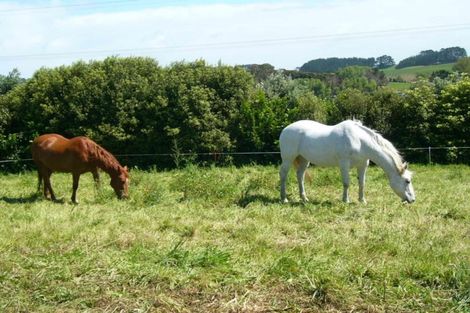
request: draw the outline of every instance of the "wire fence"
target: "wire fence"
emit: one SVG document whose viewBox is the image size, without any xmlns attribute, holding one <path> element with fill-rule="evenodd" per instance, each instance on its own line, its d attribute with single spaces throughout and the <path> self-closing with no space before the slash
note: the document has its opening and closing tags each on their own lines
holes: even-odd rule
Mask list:
<svg viewBox="0 0 470 313">
<path fill-rule="evenodd" d="M 402 148 L 398 149 L 407 160 L 412 160 L 416 162 L 429 164 L 436 163 L 445 159 L 445 163 L 459 163 L 470 164 L 470 146 L 466 146 L 456 147 L 452 146 L 444 147 L 435 147 L 429 146 L 427 147 L 416 147 Z M 263 156 L 275 160 L 271 157 L 281 154 L 279 151 L 248 151 L 246 152 L 230 152 L 178 153 L 146 153 L 124 154 L 114 154 L 118 159 L 129 161 L 136 158 L 169 158 L 177 167 L 179 161 L 188 160 L 204 157 L 210 160 L 215 161 L 229 157 L 244 157 Z M 32 162 L 33 158 L 19 158 L 17 159 L 8 159 L 0 160 L 0 165 L 13 164 Z M 443 159 L 442 152 L 446 153 L 446 158 Z"/>
</svg>

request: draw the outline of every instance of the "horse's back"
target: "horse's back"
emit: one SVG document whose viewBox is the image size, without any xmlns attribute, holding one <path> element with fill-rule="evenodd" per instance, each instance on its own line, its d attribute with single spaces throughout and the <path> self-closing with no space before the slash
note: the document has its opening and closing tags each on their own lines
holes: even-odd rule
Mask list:
<svg viewBox="0 0 470 313">
<path fill-rule="evenodd" d="M 331 132 L 332 127 L 321 123 L 309 120 L 300 120 L 285 127 L 281 133 L 279 141 L 280 143 L 281 157 L 284 159 L 292 159 L 300 155 L 313 163 L 316 163 L 323 158 L 320 154 L 327 152 L 325 149 L 329 143 L 327 139 Z"/>
<path fill-rule="evenodd" d="M 76 137 L 69 139 L 57 134 L 46 134 L 38 137 L 34 140 L 31 147 L 33 159 L 38 166 L 42 166 L 54 171 L 71 172 L 88 170 L 88 164 L 87 150 L 89 138 L 83 137 Z"/>
<path fill-rule="evenodd" d="M 339 160 L 347 156 L 351 156 L 355 148 L 357 141 L 355 135 L 356 122 L 347 120 L 331 126 L 308 120 L 301 120 L 288 125 L 281 133 L 280 139 L 281 153 L 281 157 L 291 159 L 300 155 L 312 163 L 321 166 L 333 166 L 338 164 Z"/>
<path fill-rule="evenodd" d="M 54 152 L 62 150 L 67 146 L 69 140 L 66 138 L 58 134 L 45 134 L 39 136 L 35 138 L 31 146 L 33 157 L 33 159 L 37 158 L 41 158 L 43 154 L 50 152 Z"/>
</svg>

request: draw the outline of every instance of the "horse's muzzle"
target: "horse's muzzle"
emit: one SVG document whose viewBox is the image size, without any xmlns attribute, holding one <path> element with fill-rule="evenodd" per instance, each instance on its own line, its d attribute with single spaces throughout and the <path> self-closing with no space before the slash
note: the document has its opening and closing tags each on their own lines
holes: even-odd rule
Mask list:
<svg viewBox="0 0 470 313">
<path fill-rule="evenodd" d="M 124 200 L 129 198 L 129 196 L 122 193 L 121 193 L 117 195 L 118 199 L 120 200 Z"/>
<path fill-rule="evenodd" d="M 406 198 L 408 199 L 404 199 L 403 201 L 405 204 L 405 202 L 409 204 L 413 203 L 414 201 L 415 203 L 415 198 L 410 199 Z"/>
</svg>

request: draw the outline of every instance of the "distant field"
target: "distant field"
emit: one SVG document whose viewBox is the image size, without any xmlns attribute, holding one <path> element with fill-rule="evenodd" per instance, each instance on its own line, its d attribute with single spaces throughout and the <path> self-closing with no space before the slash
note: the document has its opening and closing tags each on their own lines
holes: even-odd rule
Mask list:
<svg viewBox="0 0 470 313">
<path fill-rule="evenodd" d="M 393 89 L 398 90 L 405 90 L 409 89 L 412 85 L 412 83 L 408 82 L 391 82 L 387 84 L 387 86 Z"/>
<path fill-rule="evenodd" d="M 358 203 L 356 179 L 351 188 L 353 203 L 348 205 L 341 202 L 341 181 L 338 169 L 310 169 L 313 179 L 306 187 L 311 203 L 298 203 L 297 185 L 291 170 L 288 189 L 292 203 L 284 205 L 279 202 L 278 166 L 256 166 L 217 168 L 201 168 L 193 166 L 174 171 L 131 171 L 131 199 L 122 202 L 116 199 L 104 173 L 101 189 L 95 190 L 91 175 L 83 175 L 78 192 L 79 205 L 71 205 L 70 200 L 72 178 L 65 174 L 53 174 L 52 181 L 57 195 L 64 199 L 54 204 L 35 194 L 36 174 L 32 172 L 20 174 L 0 174 L 0 312 L 359 312 L 470 312 L 470 207 L 468 203 L 470 166 L 426 166 L 412 165 L 417 202 L 405 206 L 392 192 L 382 170 L 374 167 L 368 171 L 366 193 L 368 204 Z"/>
<path fill-rule="evenodd" d="M 430 76 L 434 72 L 439 70 L 443 70 L 452 71 L 452 67 L 453 67 L 455 63 L 451 63 L 449 64 L 445 64 L 426 66 L 421 66 L 409 67 L 400 69 L 396 69 L 395 67 L 388 68 L 383 70 L 388 78 L 395 78 L 399 77 L 405 81 L 410 82 L 416 80 L 418 75 Z"/>
</svg>

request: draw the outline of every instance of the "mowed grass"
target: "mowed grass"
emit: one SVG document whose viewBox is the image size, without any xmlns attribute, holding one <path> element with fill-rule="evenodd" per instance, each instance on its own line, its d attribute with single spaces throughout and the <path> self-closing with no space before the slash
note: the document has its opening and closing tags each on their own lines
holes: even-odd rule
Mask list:
<svg viewBox="0 0 470 313">
<path fill-rule="evenodd" d="M 338 169 L 309 169 L 314 180 L 306 185 L 311 203 L 300 204 L 294 174 L 290 173 L 288 189 L 292 202 L 285 205 L 278 202 L 278 168 L 274 166 L 256 166 L 217 168 L 201 168 L 193 166 L 173 171 L 131 171 L 131 199 L 124 201 L 117 200 L 108 184 L 108 177 L 103 173 L 101 190 L 95 190 L 91 174 L 82 176 L 78 193 L 79 206 L 70 203 L 71 175 L 55 173 L 52 178 L 56 194 L 64 200 L 53 203 L 36 194 L 36 173 L 0 174 L 0 312 L 307 312 L 470 312 L 470 166 L 423 166 L 413 165 L 417 202 L 406 206 L 393 194 L 381 169 L 373 167 L 368 170 L 366 192 L 368 204 L 357 203 L 357 184 L 354 179 L 351 192 L 354 202 L 348 205 L 341 202 L 341 183 Z"/>
</svg>

